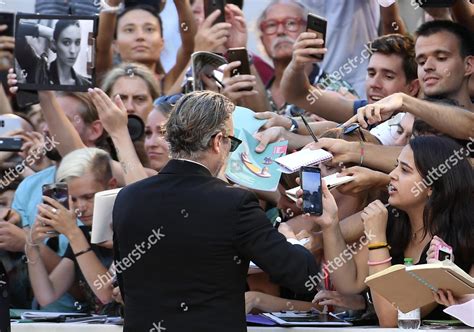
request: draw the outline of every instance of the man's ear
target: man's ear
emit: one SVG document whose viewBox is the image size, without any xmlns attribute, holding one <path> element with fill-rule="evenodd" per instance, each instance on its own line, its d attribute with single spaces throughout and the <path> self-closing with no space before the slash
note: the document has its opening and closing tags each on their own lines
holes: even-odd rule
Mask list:
<svg viewBox="0 0 474 332">
<path fill-rule="evenodd" d="M 474 56 L 470 55 L 472 56 L 467 56 L 465 60 L 465 76 L 469 76 L 474 75 Z"/>
<path fill-rule="evenodd" d="M 219 133 L 212 138 L 211 139 L 211 148 L 214 153 L 220 153 L 220 152 L 223 147 L 223 134 L 221 133 Z"/>
<path fill-rule="evenodd" d="M 94 142 L 96 141 L 103 135 L 104 131 L 103 125 L 100 120 L 96 120 L 89 125 L 88 124 L 87 133 L 88 137 L 87 137 L 89 141 Z"/>
<path fill-rule="evenodd" d="M 116 179 L 113 177 L 108 181 L 107 188 L 109 189 L 113 189 L 117 188 L 118 183 Z"/>
<path fill-rule="evenodd" d="M 413 79 L 409 84 L 408 91 L 410 96 L 416 97 L 418 94 L 420 90 L 420 86 L 419 79 Z"/>
</svg>

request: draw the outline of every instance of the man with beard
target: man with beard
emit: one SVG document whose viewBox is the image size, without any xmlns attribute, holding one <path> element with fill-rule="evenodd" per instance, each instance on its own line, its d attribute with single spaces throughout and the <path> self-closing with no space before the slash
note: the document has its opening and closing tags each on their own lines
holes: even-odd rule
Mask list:
<svg viewBox="0 0 474 332">
<path fill-rule="evenodd" d="M 238 148 L 240 141 L 234 137 L 232 115 L 235 105 L 225 96 L 209 91 L 198 91 L 183 96 L 175 106 L 166 125 L 166 138 L 169 142 L 172 158 L 159 174 L 127 186 L 121 190 L 116 199 L 113 212 L 114 247 L 116 266 L 122 265 L 120 273 L 117 268 L 117 277 L 125 303 L 125 322 L 124 331 L 145 331 L 157 329 L 176 331 L 211 332 L 215 331 L 238 332 L 246 331 L 244 294 L 250 259 L 269 274 L 273 281 L 304 294 L 310 291 L 305 286 L 305 281 L 319 269 L 311 253 L 298 244 L 292 245 L 272 225 L 261 208 L 255 195 L 245 189 L 234 187 L 216 177 L 226 164 L 229 154 Z M 326 218 L 329 212 L 326 208 L 321 218 Z"/>
<path fill-rule="evenodd" d="M 16 190 L 12 205 L 12 213 L 16 215 L 16 219 L 20 218 L 23 229 L 11 223 L 0 223 L 0 248 L 11 252 L 23 252 L 28 235 L 29 229 L 33 225 L 37 210 L 38 204 L 42 203 L 42 185 L 54 183 L 55 174 L 61 158 L 56 148 L 52 149 L 45 149 L 47 157 L 55 161 L 56 165 L 47 168 L 24 179 Z M 103 140 L 104 130 L 98 116 L 97 111 L 87 94 L 63 92 L 57 94 L 58 103 L 64 111 L 86 146 L 94 147 Z M 48 271 L 52 271 L 59 261 L 67 248 L 68 242 L 64 234 L 58 237 L 50 239 L 48 243 L 49 247 L 43 246 L 41 252 L 42 258 Z M 48 306 L 47 310 L 69 310 L 74 309 L 74 299 L 69 295 Z M 49 136 L 49 132 L 46 127 L 45 135 Z M 19 279 L 18 282 L 26 282 Z M 51 140 L 56 139 L 52 136 Z M 77 210 L 78 214 L 82 212 Z"/>
<path fill-rule="evenodd" d="M 296 115 L 302 110 L 295 106 L 288 104 L 283 96 L 280 85 L 284 71 L 292 59 L 293 45 L 300 34 L 305 30 L 306 24 L 307 8 L 298 2 L 278 1 L 273 1 L 263 12 L 258 21 L 258 26 L 261 34 L 260 38 L 267 54 L 272 60 L 274 68 L 274 75 L 267 84 L 267 94 L 271 104 L 272 111 L 284 115 Z M 306 74 L 312 76 L 313 81 L 319 71 L 319 67 L 309 64 L 305 69 Z"/>
</svg>

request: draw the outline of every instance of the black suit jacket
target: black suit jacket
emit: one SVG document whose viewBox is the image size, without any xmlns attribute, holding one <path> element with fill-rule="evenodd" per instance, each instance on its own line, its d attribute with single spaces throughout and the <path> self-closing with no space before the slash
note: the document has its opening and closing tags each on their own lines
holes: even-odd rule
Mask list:
<svg viewBox="0 0 474 332">
<path fill-rule="evenodd" d="M 246 278 L 250 259 L 269 274 L 273 281 L 301 293 L 308 293 L 306 283 L 310 275 L 314 275 L 319 271 L 314 258 L 303 246 L 291 244 L 271 225 L 254 194 L 244 189 L 233 187 L 215 177 L 204 167 L 198 164 L 181 160 L 171 160 L 159 174 L 128 186 L 121 190 L 116 200 L 113 212 L 113 221 L 115 260 L 121 262 L 119 282 L 125 303 L 125 331 L 159 331 L 158 326 L 172 332 L 182 331 L 205 332 L 219 331 L 238 332 L 246 331 L 244 292 L 246 288 Z"/>
</svg>

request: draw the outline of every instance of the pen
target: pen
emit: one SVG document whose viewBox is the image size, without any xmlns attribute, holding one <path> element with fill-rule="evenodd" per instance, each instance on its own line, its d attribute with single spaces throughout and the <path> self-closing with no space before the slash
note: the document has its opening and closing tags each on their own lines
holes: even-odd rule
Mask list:
<svg viewBox="0 0 474 332">
<path fill-rule="evenodd" d="M 11 209 L 8 209 L 7 213 L 6 214 L 3 219 L 7 221 L 9 218 L 11 213 Z"/>
<path fill-rule="evenodd" d="M 216 81 L 219 85 L 221 85 L 222 88 L 225 88 L 225 86 L 213 73 L 210 77 Z"/>
<path fill-rule="evenodd" d="M 308 123 L 304 117 L 303 114 L 300 114 L 301 118 L 307 129 L 310 134 L 315 142 L 318 143 L 318 140 Z"/>
</svg>

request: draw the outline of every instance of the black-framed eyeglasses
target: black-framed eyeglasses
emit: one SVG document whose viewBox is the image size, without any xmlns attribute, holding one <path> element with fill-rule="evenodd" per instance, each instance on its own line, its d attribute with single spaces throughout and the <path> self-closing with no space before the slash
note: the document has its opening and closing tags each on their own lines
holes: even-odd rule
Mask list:
<svg viewBox="0 0 474 332">
<path fill-rule="evenodd" d="M 229 138 L 230 140 L 231 147 L 230 148 L 230 152 L 234 152 L 239 146 L 242 142 L 241 140 L 231 135 L 226 135 L 222 136 L 225 138 Z M 219 133 L 217 133 L 212 136 L 213 137 L 214 137 Z"/>
<path fill-rule="evenodd" d="M 366 142 L 365 136 L 364 136 L 363 132 L 358 123 L 353 123 L 343 128 L 343 134 L 345 135 L 349 135 L 353 133 L 354 131 L 358 130 L 359 134 L 360 137 L 363 142 Z"/>
<path fill-rule="evenodd" d="M 307 24 L 305 19 L 294 17 L 287 17 L 287 18 L 276 20 L 278 19 L 271 19 L 263 21 L 260 25 L 260 29 L 264 34 L 268 35 L 272 35 L 277 33 L 279 25 L 283 25 L 284 29 L 289 32 L 296 32 L 300 30 L 301 25 Z"/>
</svg>

